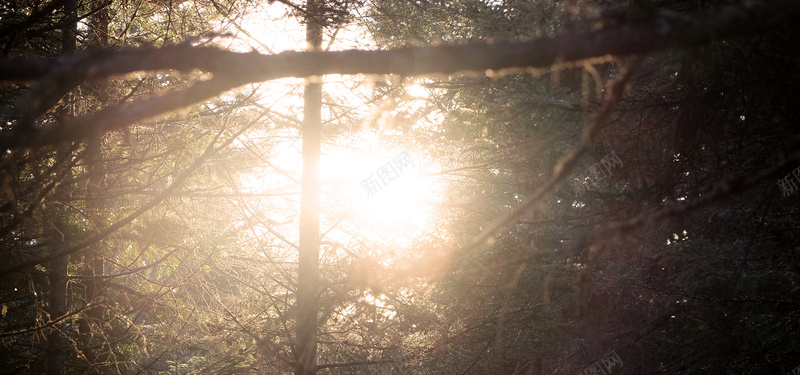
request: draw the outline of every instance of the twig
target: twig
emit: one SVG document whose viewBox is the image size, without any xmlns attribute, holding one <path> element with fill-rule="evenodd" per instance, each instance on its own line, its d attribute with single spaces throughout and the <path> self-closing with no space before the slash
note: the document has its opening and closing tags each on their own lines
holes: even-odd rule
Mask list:
<svg viewBox="0 0 800 375">
<path fill-rule="evenodd" d="M 643 57 L 636 57 L 622 74 L 611 86 L 609 97 L 600 111 L 595 118 L 585 129 L 581 137 L 579 146 L 567 153 L 555 167 L 553 176 L 541 187 L 511 212 L 497 220 L 462 248 L 462 251 L 469 251 L 482 245 L 501 229 L 506 226 L 516 222 L 522 217 L 535 211 L 539 203 L 549 194 L 558 188 L 577 165 L 582 155 L 588 150 L 597 134 L 606 124 L 609 116 L 621 100 L 626 86 L 632 77 L 633 73 L 641 63 Z"/>
</svg>

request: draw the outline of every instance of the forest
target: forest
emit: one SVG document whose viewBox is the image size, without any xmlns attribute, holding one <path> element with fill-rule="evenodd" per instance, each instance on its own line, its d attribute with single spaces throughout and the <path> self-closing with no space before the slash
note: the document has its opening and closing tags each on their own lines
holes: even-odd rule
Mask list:
<svg viewBox="0 0 800 375">
<path fill-rule="evenodd" d="M 0 374 L 584 374 L 800 374 L 800 22 L 800 0 L 3 0 L 0 9 Z"/>
</svg>

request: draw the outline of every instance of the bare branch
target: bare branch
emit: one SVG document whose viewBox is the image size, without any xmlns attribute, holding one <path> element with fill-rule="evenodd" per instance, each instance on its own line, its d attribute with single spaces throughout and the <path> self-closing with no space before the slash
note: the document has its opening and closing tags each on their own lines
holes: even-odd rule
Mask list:
<svg viewBox="0 0 800 375">
<path fill-rule="evenodd" d="M 690 199 L 685 203 L 676 203 L 653 212 L 648 212 L 621 222 L 609 223 L 580 237 L 573 245 L 562 250 L 556 254 L 536 254 L 541 255 L 568 257 L 579 253 L 585 250 L 590 246 L 599 244 L 606 240 L 617 238 L 624 236 L 634 231 L 653 226 L 670 218 L 690 212 L 706 206 L 718 201 L 746 191 L 770 179 L 778 178 L 788 172 L 800 162 L 800 151 L 793 154 L 772 167 L 756 174 L 747 174 L 734 177 L 717 183 L 707 192 Z"/>
<path fill-rule="evenodd" d="M 168 198 L 198 169 L 212 156 L 229 145 L 239 136 L 258 122 L 261 117 L 257 117 L 233 134 L 220 145 L 215 147 L 216 142 L 212 141 L 201 155 L 185 170 L 175 178 L 172 184 L 165 189 L 161 193 L 129 215 L 106 228 L 100 231 L 95 235 L 62 250 L 56 251 L 48 255 L 22 262 L 18 264 L 0 269 L 0 277 L 46 262 L 66 256 L 81 250 L 101 241 L 108 236 L 134 221 L 140 216 L 156 206 L 163 201 Z"/>
<path fill-rule="evenodd" d="M 328 74 L 390 74 L 413 75 L 510 68 L 547 67 L 555 63 L 573 62 L 589 58 L 609 55 L 622 56 L 706 44 L 712 41 L 748 35 L 787 23 L 800 13 L 800 5 L 795 1 L 763 2 L 749 1 L 742 5 L 725 7 L 713 13 L 705 12 L 688 15 L 666 14 L 652 19 L 581 33 L 539 38 L 518 42 L 481 43 L 423 47 L 409 47 L 385 51 L 286 52 L 273 55 L 229 52 L 210 47 L 194 47 L 185 44 L 157 49 L 149 48 L 118 50 L 100 50 L 81 53 L 54 61 L 42 58 L 13 57 L 0 60 L 0 81 L 36 80 L 45 77 L 51 69 L 69 67 L 68 73 L 86 78 L 100 78 L 140 71 L 152 71 L 174 69 L 184 71 L 197 69 L 239 77 L 245 83 L 257 82 L 287 77 L 303 77 Z"/>
<path fill-rule="evenodd" d="M 468 251 L 482 245 L 502 228 L 517 221 L 524 216 L 534 211 L 544 198 L 559 187 L 579 162 L 582 155 L 587 152 L 597 134 L 607 123 L 608 117 L 622 99 L 625 87 L 631 78 L 632 74 L 641 63 L 642 58 L 638 57 L 634 61 L 611 87 L 609 98 L 590 124 L 585 129 L 582 135 L 579 146 L 572 150 L 556 165 L 553 176 L 541 187 L 511 212 L 498 219 L 465 246 L 461 251 Z"/>
<path fill-rule="evenodd" d="M 603 56 L 623 56 L 703 45 L 715 40 L 746 36 L 792 22 L 800 13 L 800 1 L 761 2 L 749 1 L 744 4 L 722 8 L 713 13 L 705 12 L 688 15 L 667 14 L 641 21 L 588 32 L 532 39 L 527 41 L 403 48 L 386 51 L 288 52 L 272 55 L 230 52 L 208 47 L 193 47 L 187 44 L 156 49 L 152 48 L 90 51 L 54 60 L 29 57 L 12 57 L 0 60 L 0 83 L 69 77 L 78 81 L 111 77 L 140 71 L 191 70 L 198 69 L 213 73 L 214 79 L 197 83 L 192 87 L 145 100 L 109 108 L 76 119 L 68 124 L 37 129 L 26 126 L 15 126 L 16 130 L 0 132 L 0 149 L 36 147 L 83 138 L 88 134 L 121 128 L 138 121 L 209 99 L 241 85 L 287 77 L 304 77 L 329 74 L 386 74 L 413 75 L 522 68 L 538 68 Z"/>
</svg>

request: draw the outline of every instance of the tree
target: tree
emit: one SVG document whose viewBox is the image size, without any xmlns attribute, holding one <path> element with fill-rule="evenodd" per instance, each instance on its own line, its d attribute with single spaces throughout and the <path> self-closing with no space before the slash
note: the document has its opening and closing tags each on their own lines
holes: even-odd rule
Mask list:
<svg viewBox="0 0 800 375">
<path fill-rule="evenodd" d="M 238 3 L 143 4 L 134 10 L 123 4 L 83 4 L 75 17 L 53 17 L 65 2 L 39 7 L 10 2 L 1 21 L 6 55 L 0 62 L 5 123 L 0 132 L 4 177 L 0 245 L 9 256 L 0 273 L 9 287 L 0 294 L 4 314 L 2 349 L 8 371 L 41 372 L 46 365 L 33 360 L 47 357 L 51 371 L 84 371 L 353 372 L 406 368 L 420 372 L 572 372 L 591 365 L 613 349 L 622 359 L 624 372 L 788 371 L 797 346 L 790 323 L 798 308 L 790 299 L 797 275 L 792 205 L 778 199 L 774 184 L 764 196 L 754 193 L 790 172 L 798 157 L 786 135 L 798 118 L 788 99 L 796 82 L 796 53 L 783 51 L 797 31 L 787 22 L 798 14 L 798 4 L 787 2 L 738 4 L 705 10 L 688 3 L 641 5 L 629 12 L 613 4 L 559 9 L 559 3 L 419 2 L 412 5 L 376 1 L 369 12 L 376 41 L 390 50 L 321 51 L 322 44 L 361 3 L 312 1 L 303 6 L 281 1 L 305 21 L 312 51 L 272 54 L 229 52 L 213 45 L 212 21 L 236 19 Z M 283 131 L 301 125 L 294 113 L 276 113 L 256 99 L 259 82 L 285 77 L 308 77 L 328 74 L 397 74 L 374 85 L 376 98 L 402 102 L 410 90 L 396 84 L 411 75 L 430 93 L 425 105 L 393 113 L 393 131 L 431 153 L 448 151 L 441 175 L 456 181 L 454 199 L 436 205 L 449 216 L 438 223 L 441 229 L 409 247 L 418 252 L 402 261 L 389 246 L 358 237 L 340 213 L 329 214 L 319 202 L 323 187 L 317 176 L 323 141 L 323 117 L 340 109 L 313 78 L 307 78 L 302 129 L 305 170 L 299 179 L 270 163 Z M 72 19 L 97 16 L 93 31 L 101 33 L 105 23 L 122 49 L 91 50 L 78 38 L 79 52 L 61 57 L 57 44 Z M 240 179 L 264 164 L 285 179 L 272 190 L 253 193 L 241 190 Z M 346 234 L 343 244 L 319 235 L 326 221 Z M 704 339 L 692 331 L 711 332 L 725 345 L 699 352 Z M 441 126 L 422 129 L 408 124 L 434 113 Z M 548 68 L 556 65 L 551 75 L 514 74 L 514 69 Z M 58 107 L 84 106 L 72 116 L 61 116 Z M 748 240 L 732 240 L 725 230 L 736 227 Z M 503 42 L 466 42 L 480 37 L 508 39 Z M 476 71 L 478 75 L 432 76 L 463 71 Z M 788 318 L 772 313 L 766 304 L 775 304 Z M 286 229 L 300 226 L 299 243 Z M 51 350 L 35 343 L 50 336 Z M 789 77 L 777 91 L 777 77 Z M 607 167 L 601 181 L 597 167 Z"/>
<path fill-rule="evenodd" d="M 795 159 L 769 163 L 762 143 L 752 144 L 749 152 L 713 151 L 728 167 L 691 160 L 696 152 L 704 152 L 723 139 L 740 145 L 743 138 L 730 128 L 744 120 L 702 113 L 707 110 L 716 114 L 742 111 L 749 106 L 723 96 L 703 95 L 718 78 L 721 73 L 748 76 L 749 86 L 738 93 L 757 91 L 752 82 L 768 82 L 741 62 L 750 59 L 731 51 L 746 50 L 753 56 L 769 56 L 760 40 L 744 39 L 700 49 L 703 59 L 695 51 L 665 54 L 645 60 L 634 76 L 612 126 L 592 137 L 603 146 L 585 149 L 589 163 L 576 165 L 577 176 L 563 175 L 568 182 L 558 191 L 541 189 L 531 194 L 535 186 L 549 186 L 544 172 L 558 163 L 545 150 L 565 154 L 576 142 L 585 109 L 599 106 L 586 94 L 594 88 L 608 88 L 603 79 L 619 74 L 618 64 L 601 64 L 541 77 L 502 76 L 495 78 L 444 79 L 429 86 L 449 88 L 437 101 L 449 109 L 442 131 L 468 140 L 473 147 L 461 163 L 471 165 L 476 185 L 461 184 L 458 202 L 474 202 L 458 224 L 471 251 L 456 259 L 448 276 L 451 282 L 441 285 L 442 305 L 452 308 L 453 324 L 465 328 L 452 334 L 461 346 L 442 350 L 435 363 L 444 366 L 440 371 L 468 371 L 504 367 L 509 371 L 579 371 L 614 348 L 625 360 L 624 372 L 732 371 L 779 372 L 792 367 L 783 350 L 793 351 L 796 346 L 785 335 L 778 350 L 745 325 L 729 322 L 726 329 L 737 326 L 758 349 L 745 355 L 740 349 L 743 343 L 728 335 L 720 341 L 737 343 L 725 350 L 703 347 L 704 356 L 695 354 L 708 336 L 693 335 L 687 330 L 672 331 L 676 319 L 701 320 L 693 329 L 707 330 L 721 305 L 745 303 L 746 298 L 722 301 L 712 296 L 684 292 L 699 285 L 714 284 L 714 295 L 748 293 L 736 287 L 725 286 L 721 280 L 739 280 L 738 272 L 714 271 L 706 256 L 739 270 L 741 249 L 714 246 L 681 230 L 720 233 L 724 241 L 742 242 L 725 229 L 742 225 L 724 220 L 710 228 L 702 220 L 720 208 L 705 212 L 705 206 L 726 206 L 717 200 L 730 196 L 730 185 L 739 193 L 786 172 Z M 780 150 L 791 150 L 793 142 L 772 136 L 791 132 L 787 128 L 749 126 L 747 139 L 767 139 Z M 430 15 L 409 11 L 402 22 L 392 18 L 392 25 L 405 25 L 414 39 L 427 30 Z M 686 148 L 685 125 L 714 135 L 713 139 Z M 787 106 L 754 105 L 786 119 L 777 122 L 792 124 L 796 116 Z M 612 149 L 626 167 L 595 174 Z M 702 252 L 704 260 L 675 253 L 653 239 L 669 237 L 670 246 Z M 496 25 L 496 13 L 517 15 L 511 6 L 474 21 L 474 28 Z M 678 276 L 661 268 L 664 278 L 651 279 L 664 258 L 671 259 L 669 265 L 691 270 Z M 473 233 L 489 226 L 490 247 L 473 240 Z M 733 207 L 764 206 L 771 198 L 756 196 Z M 700 97 L 714 98 L 714 104 L 705 103 L 697 113 L 685 106 Z M 784 319 L 775 317 L 771 332 L 791 330 Z M 404 43 L 402 32 L 392 29 L 388 43 Z M 750 236 L 752 244 L 764 240 L 759 231 L 742 230 Z M 676 342 L 665 354 L 656 342 Z M 681 304 L 708 301 L 696 310 Z M 668 291 L 662 286 L 679 284 L 681 292 Z M 460 24 L 465 34 L 484 35 Z M 781 264 L 766 262 L 763 267 L 783 269 Z M 486 217 L 502 217 L 493 224 L 486 224 Z M 748 316 L 759 309 L 752 305 L 745 308 Z M 502 207 L 519 207 L 504 216 Z M 674 121 L 677 109 L 682 108 L 681 121 Z M 699 77 L 691 66 L 706 70 Z M 751 170 L 755 159 L 765 163 Z M 703 87 L 686 88 L 689 81 Z M 528 194 L 537 199 L 520 202 Z M 433 15 L 442 9 L 433 3 Z M 570 262 L 558 262 L 562 253 Z M 786 296 L 790 287 L 777 292 Z M 682 11 L 687 5 L 673 5 Z"/>
<path fill-rule="evenodd" d="M 297 293 L 297 315 L 296 322 L 297 330 L 295 348 L 295 374 L 305 375 L 317 373 L 317 343 L 319 276 L 319 217 L 320 213 L 319 202 L 320 189 L 319 174 L 321 132 L 322 84 L 313 78 L 306 78 L 304 98 L 302 134 L 303 144 L 303 172 L 301 180 L 300 236 Z M 322 47 L 322 31 L 323 25 L 320 19 L 324 13 L 322 2 L 311 0 L 306 3 L 306 41 L 310 52 L 320 51 Z"/>
<path fill-rule="evenodd" d="M 143 220 L 137 227 L 108 231 L 108 223 L 149 204 L 150 209 L 171 198 L 183 180 L 171 187 L 171 191 L 148 201 L 148 195 L 163 190 L 170 179 L 186 180 L 193 175 L 181 170 L 185 167 L 196 170 L 218 151 L 214 143 L 199 160 L 192 160 L 218 130 L 208 126 L 221 121 L 201 113 L 198 118 L 208 118 L 205 123 L 187 127 L 182 133 L 174 131 L 175 118 L 135 127 L 124 133 L 91 135 L 88 139 L 7 156 L 4 160 L 4 171 L 9 171 L 6 184 L 10 199 L 3 214 L 4 247 L 9 249 L 9 264 L 54 252 L 68 248 L 83 239 L 95 236 L 91 243 L 82 245 L 67 257 L 58 257 L 52 261 L 46 274 L 40 269 L 30 269 L 9 279 L 8 290 L 3 291 L 4 313 L 14 317 L 4 327 L 3 352 L 5 371 L 39 373 L 47 371 L 124 371 L 144 362 L 138 352 L 148 352 L 147 338 L 152 336 L 144 317 L 166 312 L 170 304 L 162 304 L 166 294 L 149 288 L 147 278 L 163 272 L 181 267 L 178 255 L 189 255 L 181 244 L 189 233 L 176 231 L 176 222 L 166 223 L 163 210 L 139 210 Z M 181 77 L 163 75 L 158 79 L 135 79 L 108 83 L 95 81 L 73 85 L 61 92 L 13 98 L 23 87 L 4 87 L 5 110 L 10 122 L 34 118 L 37 125 L 66 121 L 78 114 L 89 112 L 116 100 L 138 99 L 166 86 L 180 83 Z M 75 49 L 107 43 L 108 13 L 122 15 L 108 10 L 106 3 L 72 5 L 66 16 L 48 16 L 63 7 L 63 3 L 31 10 L 29 19 L 4 18 L 4 28 L 15 31 L 4 41 L 7 53 L 59 54 L 50 50 L 50 43 L 60 42 Z M 27 3 L 9 3 L 15 14 L 25 15 Z M 159 35 L 167 40 L 182 30 L 167 22 L 168 33 Z M 74 30 L 76 22 L 90 16 L 90 28 Z M 42 105 L 25 107 L 22 103 L 31 98 Z M 128 35 L 116 33 L 112 43 L 118 43 Z M 47 91 L 47 87 L 40 85 L 32 88 L 33 92 Z M 202 24 L 191 24 L 181 29 L 202 28 Z M 43 347 L 36 344 L 46 338 L 51 343 Z M 176 287 L 185 281 L 173 276 Z M 128 28 L 124 20 L 115 24 Z M 38 119 L 33 112 L 44 111 Z M 60 104 L 58 95 L 65 95 Z"/>
</svg>

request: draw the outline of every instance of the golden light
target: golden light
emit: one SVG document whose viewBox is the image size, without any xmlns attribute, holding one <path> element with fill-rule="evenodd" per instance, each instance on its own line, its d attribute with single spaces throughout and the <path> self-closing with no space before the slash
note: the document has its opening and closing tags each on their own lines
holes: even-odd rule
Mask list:
<svg viewBox="0 0 800 375">
<path fill-rule="evenodd" d="M 325 96 L 336 104 L 327 108 L 323 116 L 326 121 L 333 120 L 345 107 L 352 117 L 364 120 L 347 127 L 348 131 L 324 139 L 319 177 L 322 183 L 321 208 L 321 232 L 340 224 L 342 231 L 335 230 L 325 234 L 327 240 L 346 242 L 346 237 L 354 236 L 372 243 L 391 245 L 397 248 L 406 247 L 428 229 L 432 219 L 430 202 L 439 200 L 440 192 L 433 180 L 425 175 L 435 170 L 435 166 L 427 164 L 421 153 L 390 142 L 378 135 L 388 129 L 361 126 L 374 112 L 389 113 L 397 108 L 382 108 L 378 103 L 366 104 L 372 94 L 372 87 L 364 76 L 343 76 L 332 75 L 323 77 Z M 304 26 L 291 17 L 286 17 L 284 8 L 277 4 L 265 4 L 260 6 L 238 24 L 227 24 L 220 27 L 235 36 L 227 47 L 240 50 L 256 50 L 262 53 L 276 53 L 288 50 L 305 49 Z M 242 191 L 262 191 L 279 187 L 299 190 L 298 183 L 302 169 L 299 132 L 297 128 L 284 130 L 292 132 L 293 140 L 285 137 L 282 145 L 272 148 L 268 156 L 270 164 L 243 176 L 238 180 Z M 285 79 L 258 84 L 258 104 L 283 117 L 292 117 L 297 123 L 302 117 L 302 79 Z M 325 35 L 324 48 L 334 50 L 353 48 L 369 49 L 374 47 L 362 29 L 352 25 L 337 31 L 335 39 L 331 41 L 331 35 Z M 419 84 L 410 83 L 403 87 L 405 105 L 414 110 L 430 97 L 427 89 Z M 254 138 L 276 136 L 267 133 L 257 134 Z M 323 127 L 341 126 L 328 124 Z"/>
<path fill-rule="evenodd" d="M 360 148 L 342 148 L 323 156 L 320 168 L 320 176 L 323 183 L 323 206 L 332 207 L 351 223 L 359 234 L 374 240 L 392 240 L 398 245 L 405 245 L 426 229 L 430 220 L 430 207 L 425 203 L 435 199 L 438 192 L 431 179 L 425 176 L 426 167 L 420 156 L 412 152 L 372 142 L 372 147 Z M 355 135 L 363 146 L 369 139 L 376 140 L 377 136 L 368 132 Z"/>
<path fill-rule="evenodd" d="M 381 142 L 381 138 L 375 133 L 364 131 L 344 137 L 350 142 L 339 141 L 324 145 L 320 165 L 322 231 L 337 222 L 348 228 L 345 234 L 334 230 L 326 235 L 327 240 L 346 242 L 348 236 L 355 236 L 372 243 L 390 244 L 400 248 L 406 247 L 427 230 L 432 219 L 432 208 L 429 203 L 440 199 L 441 189 L 429 175 L 436 167 L 428 164 L 420 154 Z M 271 154 L 265 155 L 270 164 L 255 169 L 239 177 L 239 192 L 260 194 L 299 193 L 299 181 L 302 166 L 299 139 L 294 142 L 285 142 L 270 149 Z M 273 220 L 283 222 L 289 219 L 286 204 L 297 204 L 300 194 L 295 194 L 288 202 L 285 196 L 265 199 L 280 201 L 273 203 L 260 203 L 261 208 L 283 207 L 282 212 L 271 212 L 267 215 Z"/>
</svg>

